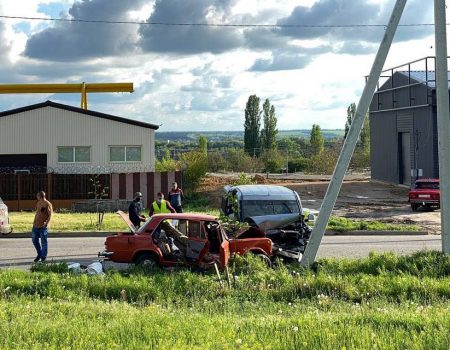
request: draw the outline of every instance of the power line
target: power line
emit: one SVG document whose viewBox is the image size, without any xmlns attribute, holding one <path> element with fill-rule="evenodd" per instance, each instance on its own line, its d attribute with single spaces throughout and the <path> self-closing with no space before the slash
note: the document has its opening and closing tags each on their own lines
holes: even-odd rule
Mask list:
<svg viewBox="0 0 450 350">
<path fill-rule="evenodd" d="M 383 24 L 332 24 L 328 25 L 322 24 L 255 24 L 237 23 L 233 24 L 229 23 L 200 23 L 178 22 L 155 22 L 133 21 L 98 20 L 79 19 L 61 18 L 33 17 L 0 15 L 0 19 L 10 19 L 33 20 L 63 22 L 83 23 L 106 24 L 123 24 L 161 26 L 182 26 L 205 27 L 239 27 L 262 28 L 386 28 L 387 25 Z M 400 27 L 417 27 L 434 26 L 434 23 L 413 23 L 409 24 L 399 24 Z"/>
</svg>

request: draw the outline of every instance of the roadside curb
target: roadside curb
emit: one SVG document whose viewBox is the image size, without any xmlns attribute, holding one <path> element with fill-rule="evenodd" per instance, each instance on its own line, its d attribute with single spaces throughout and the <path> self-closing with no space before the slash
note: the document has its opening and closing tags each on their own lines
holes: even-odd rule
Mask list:
<svg viewBox="0 0 450 350">
<path fill-rule="evenodd" d="M 325 235 L 330 236 L 396 236 L 419 235 L 427 235 L 430 234 L 426 231 L 381 231 L 363 230 L 359 230 L 342 232 L 327 230 Z"/>
<path fill-rule="evenodd" d="M 49 238 L 67 238 L 88 237 L 106 237 L 115 233 L 116 232 L 107 232 L 85 231 L 81 231 L 79 232 L 49 232 L 48 235 Z M 31 238 L 31 232 L 26 233 L 12 233 L 8 235 L 0 235 L 0 239 L 19 238 Z"/>
<path fill-rule="evenodd" d="M 361 230 L 341 232 L 331 230 L 327 230 L 325 234 L 327 236 L 395 236 L 418 235 L 428 235 L 428 231 L 379 231 Z M 49 238 L 72 238 L 95 237 L 106 237 L 117 232 L 107 232 L 85 231 L 81 231 L 79 232 L 49 232 Z M 12 233 L 8 235 L 0 235 L 0 239 L 17 238 L 31 238 L 31 232 L 26 233 Z"/>
</svg>

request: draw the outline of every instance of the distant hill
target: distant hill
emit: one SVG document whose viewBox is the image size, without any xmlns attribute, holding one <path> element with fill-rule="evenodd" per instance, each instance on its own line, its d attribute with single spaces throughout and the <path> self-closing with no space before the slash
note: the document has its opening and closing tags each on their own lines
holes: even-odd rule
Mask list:
<svg viewBox="0 0 450 350">
<path fill-rule="evenodd" d="M 207 137 L 209 141 L 223 141 L 229 139 L 243 139 L 244 135 L 244 131 L 191 131 L 183 132 L 156 132 L 156 140 L 161 141 L 181 141 L 185 142 L 190 141 L 196 141 L 201 134 Z M 278 134 L 278 138 L 287 137 L 298 137 L 309 138 L 311 130 L 307 129 L 301 129 L 299 130 L 280 130 Z M 344 136 L 344 129 L 323 129 L 322 132 L 326 139 L 341 138 Z"/>
</svg>

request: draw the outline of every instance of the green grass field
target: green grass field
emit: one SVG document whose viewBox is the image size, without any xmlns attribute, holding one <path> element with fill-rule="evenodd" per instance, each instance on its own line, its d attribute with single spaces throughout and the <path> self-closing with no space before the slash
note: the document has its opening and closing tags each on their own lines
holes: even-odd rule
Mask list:
<svg viewBox="0 0 450 350">
<path fill-rule="evenodd" d="M 359 260 L 323 260 L 310 269 L 301 269 L 296 265 L 279 265 L 274 269 L 267 269 L 257 260 L 249 258 L 237 258 L 231 265 L 231 287 L 221 287 L 213 273 L 200 274 L 181 269 L 171 272 L 159 270 L 143 271 L 110 272 L 103 276 L 70 275 L 64 265 L 40 266 L 32 273 L 22 271 L 0 270 L 0 349 L 267 349 L 448 349 L 450 345 L 450 258 L 436 252 L 428 252 L 401 258 L 392 254 L 375 255 Z"/>
<path fill-rule="evenodd" d="M 52 232 L 67 232 L 90 231 L 119 232 L 128 229 L 126 225 L 118 215 L 114 213 L 105 213 L 103 223 L 100 227 L 97 223 L 97 213 L 54 213 L 49 230 Z M 397 231 L 401 230 L 408 231 L 416 231 L 420 229 L 415 225 L 393 224 L 388 224 L 377 221 L 355 220 L 337 217 L 332 217 L 327 228 L 339 232 L 345 232 L 355 230 L 364 230 Z M 10 223 L 15 233 L 26 232 L 30 232 L 34 216 L 34 213 L 28 212 L 10 212 Z M 199 212 L 208 213 L 217 217 L 219 216 L 219 210 L 205 206 L 199 207 L 193 207 L 185 206 L 185 212 Z"/>
</svg>

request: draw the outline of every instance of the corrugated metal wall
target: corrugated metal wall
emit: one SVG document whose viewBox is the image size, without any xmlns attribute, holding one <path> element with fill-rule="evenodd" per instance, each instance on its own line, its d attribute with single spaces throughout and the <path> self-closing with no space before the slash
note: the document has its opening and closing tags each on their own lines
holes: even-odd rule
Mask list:
<svg viewBox="0 0 450 350">
<path fill-rule="evenodd" d="M 64 172 L 64 167 L 70 168 L 69 172 L 73 172 L 76 167 L 84 168 L 107 167 L 113 172 L 121 172 L 125 163 L 109 163 L 109 146 L 130 146 L 137 145 L 142 146 L 142 162 L 126 163 L 127 166 L 140 166 L 145 171 L 154 171 L 155 155 L 154 143 L 155 137 L 155 130 L 64 110 L 52 107 L 45 107 L 0 118 L 0 154 L 47 154 L 47 166 L 56 169 L 60 172 Z M 61 146 L 91 146 L 91 163 L 58 163 L 58 154 L 57 149 Z"/>
<path fill-rule="evenodd" d="M 374 115 L 370 115 L 371 152 L 371 175 L 372 179 L 394 183 L 398 183 L 399 178 L 398 171 L 398 148 L 397 127 L 396 112 L 384 112 Z"/>
<path fill-rule="evenodd" d="M 411 169 L 422 169 L 424 177 L 435 177 L 437 137 L 435 127 L 435 117 L 432 106 L 422 107 L 415 107 L 431 102 L 431 90 L 424 85 L 413 86 L 397 90 L 381 91 L 395 87 L 408 85 L 408 78 L 400 74 L 395 74 L 393 82 L 389 80 L 380 88 L 379 93 L 374 96 L 370 108 L 371 154 L 371 170 L 373 179 L 399 184 L 400 180 L 400 156 L 399 141 L 400 133 L 410 133 L 410 151 Z"/>
</svg>

